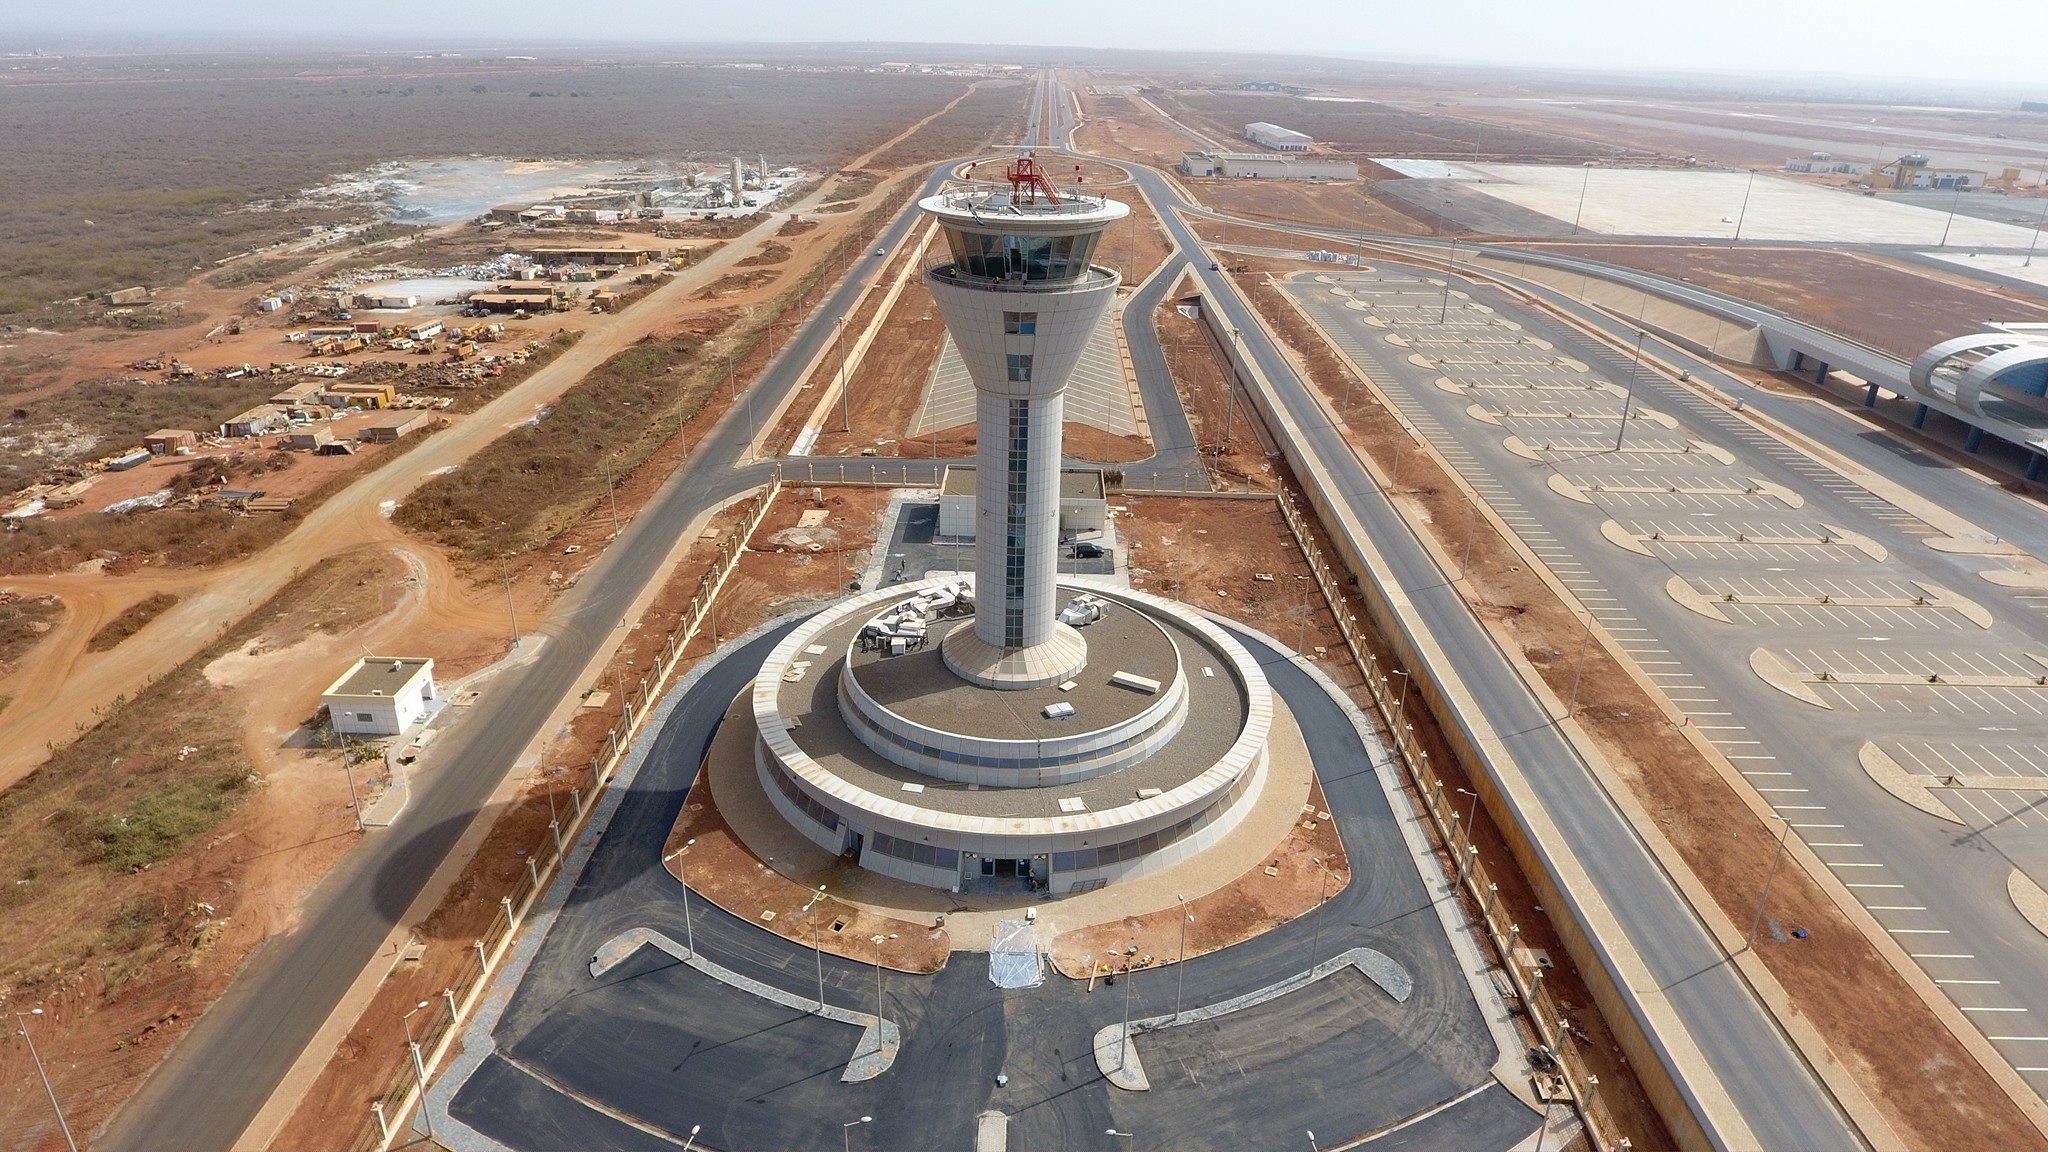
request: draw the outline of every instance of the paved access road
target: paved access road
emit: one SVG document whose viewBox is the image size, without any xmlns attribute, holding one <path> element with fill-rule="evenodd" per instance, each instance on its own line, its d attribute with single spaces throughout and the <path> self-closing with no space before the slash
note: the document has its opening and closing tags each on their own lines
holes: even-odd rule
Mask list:
<svg viewBox="0 0 2048 1152">
<path fill-rule="evenodd" d="M 650 948 L 596 980 L 586 968 L 601 942 L 637 926 L 685 940 L 681 890 L 657 860 L 721 716 L 792 622 L 732 648 L 680 694 L 494 1031 L 496 1050 L 453 1095 L 452 1117 L 511 1148 L 675 1148 L 700 1124 L 699 1147 L 837 1149 L 840 1124 L 870 1114 L 855 1146 L 890 1149 L 971 1147 L 977 1115 L 990 1108 L 1009 1115 L 1011 1147 L 1115 1149 L 1107 1128 L 1136 1132 L 1143 1146 L 1199 1149 L 1293 1147 L 1313 1128 L 1331 1142 L 1449 1106 L 1401 1130 L 1402 1148 L 1503 1149 L 1532 1133 L 1536 1115 L 1490 1078 L 1498 1052 L 1373 770 L 1385 750 L 1365 746 L 1347 713 L 1302 669 L 1256 638 L 1240 633 L 1302 725 L 1356 879 L 1315 913 L 1249 942 L 1187 962 L 1184 1001 L 1190 1008 L 1263 987 L 1355 944 L 1376 948 L 1399 961 L 1417 981 L 1415 994 L 1400 1005 L 1355 974 L 1338 975 L 1249 1012 L 1139 1040 L 1154 1088 L 1142 1094 L 1112 1089 L 1096 1069 L 1088 1042 L 1094 1030 L 1118 1021 L 1128 989 L 1133 1018 L 1171 1012 L 1181 973 L 1172 967 L 1138 973 L 1128 988 L 1050 978 L 1041 988 L 1006 992 L 992 986 L 982 954 L 961 954 L 933 977 L 885 973 L 883 1015 L 902 1024 L 904 1044 L 892 1069 L 863 1085 L 838 1082 L 856 1030 L 774 1005 L 716 982 Z M 803 998 L 815 995 L 814 953 L 694 900 L 693 938 L 708 959 Z M 837 1006 L 873 1012 L 876 976 L 871 965 L 825 957 L 826 999 Z"/>
<path fill-rule="evenodd" d="M 576 585 L 558 600 L 537 658 L 497 677 L 462 722 L 436 743 L 434 765 L 414 780 L 411 804 L 395 828 L 371 833 L 308 897 L 299 930 L 259 947 L 240 976 L 113 1119 L 101 1148 L 199 1152 L 227 1148 L 243 1131 L 491 794 L 560 701 L 580 688 L 576 678 L 623 620 L 630 604 L 657 575 L 663 558 L 698 516 L 768 479 L 773 467 L 744 463 L 753 425 L 799 385 L 801 369 L 833 338 L 833 317 L 847 313 L 881 261 L 865 253 L 758 379 Z M 886 225 L 877 243 L 893 252 L 904 242 L 917 215 L 913 206 Z M 927 192 L 941 184 L 951 164 L 936 169 L 924 185 Z"/>
<path fill-rule="evenodd" d="M 1302 384 L 1223 274 L 1209 269 L 1203 246 L 1176 210 L 1191 207 L 1173 184 L 1155 171 L 1131 165 L 1138 184 L 1157 210 L 1177 251 L 1168 260 L 1187 267 L 1224 311 L 1225 321 L 1242 332 L 1248 353 L 1275 386 L 1306 442 L 1297 446 L 1337 480 L 1339 494 L 1368 533 L 1476 696 L 1479 705 L 1519 762 L 1527 766 L 1540 800 L 1650 970 L 1755 1135 L 1769 1147 L 1854 1147 L 1860 1141 L 1835 1104 L 1755 998 L 1568 742 L 1564 739 L 1377 488 L 1342 438 L 1322 417 Z"/>
</svg>

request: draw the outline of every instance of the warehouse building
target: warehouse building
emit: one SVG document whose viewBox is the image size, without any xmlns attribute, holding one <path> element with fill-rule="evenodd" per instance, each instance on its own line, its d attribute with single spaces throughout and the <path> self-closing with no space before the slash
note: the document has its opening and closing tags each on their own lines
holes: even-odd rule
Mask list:
<svg viewBox="0 0 2048 1152">
<path fill-rule="evenodd" d="M 1245 126 L 1245 137 L 1260 147 L 1279 152 L 1308 152 L 1315 141 L 1309 136 L 1268 122 L 1255 122 Z"/>
<path fill-rule="evenodd" d="M 519 253 L 544 264 L 576 263 L 599 266 L 636 266 L 646 264 L 663 257 L 664 249 L 622 246 L 588 247 L 538 247 Z"/>
<path fill-rule="evenodd" d="M 422 410 L 401 410 L 379 418 L 365 425 L 360 432 L 361 440 L 370 443 L 393 443 L 408 434 L 428 426 L 432 418 L 430 413 Z"/>
<path fill-rule="evenodd" d="M 173 429 L 162 429 L 151 433 L 143 438 L 143 445 L 152 455 L 167 455 L 188 452 L 197 446 L 198 438 L 195 432 L 189 430 Z"/>
<path fill-rule="evenodd" d="M 327 709 L 336 733 L 346 736 L 376 738 L 400 735 L 426 715 L 430 705 L 437 701 L 432 658 L 382 657 L 363 657 L 322 694 L 322 703 Z"/>
<path fill-rule="evenodd" d="M 1350 162 L 1277 153 L 1232 153 L 1189 151 L 1182 154 L 1178 170 L 1189 177 L 1278 179 L 1289 180 L 1352 180 L 1358 177 L 1357 165 Z"/>
</svg>

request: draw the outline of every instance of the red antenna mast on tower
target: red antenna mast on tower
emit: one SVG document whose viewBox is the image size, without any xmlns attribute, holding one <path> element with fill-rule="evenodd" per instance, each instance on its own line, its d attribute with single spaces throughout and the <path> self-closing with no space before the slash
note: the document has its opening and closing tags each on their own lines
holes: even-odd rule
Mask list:
<svg viewBox="0 0 2048 1152">
<path fill-rule="evenodd" d="M 1053 183 L 1031 154 L 1025 154 L 1007 167 L 1006 175 L 1012 189 L 1012 203 L 1036 203 L 1041 192 L 1049 203 L 1057 205 L 1062 202 L 1056 191 Z"/>
</svg>

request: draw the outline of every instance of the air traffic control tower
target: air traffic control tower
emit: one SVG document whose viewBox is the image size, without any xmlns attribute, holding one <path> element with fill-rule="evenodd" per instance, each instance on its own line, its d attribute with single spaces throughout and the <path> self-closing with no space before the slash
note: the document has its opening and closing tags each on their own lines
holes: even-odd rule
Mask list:
<svg viewBox="0 0 2048 1152">
<path fill-rule="evenodd" d="M 952 260 L 926 272 L 926 281 L 977 391 L 976 615 L 973 629 L 957 629 L 942 643 L 945 662 L 959 677 L 994 689 L 1030 689 L 1067 680 L 1086 664 L 1086 643 L 1078 630 L 1058 621 L 1057 560 L 1064 388 L 1087 340 L 1114 298 L 1121 276 L 1090 261 L 1107 226 L 1129 214 L 1122 202 L 1059 193 L 1035 161 L 1026 155 L 1007 167 L 1008 187 L 944 191 L 919 203 L 944 229 Z"/>
<path fill-rule="evenodd" d="M 1256 659 L 1231 634 L 1199 611 L 1108 579 L 1058 572 L 1063 387 L 1121 280 L 1090 261 L 1107 226 L 1128 214 L 1124 204 L 1058 192 L 1028 156 L 1008 166 L 1008 184 L 945 192 L 920 202 L 946 231 L 950 256 L 924 274 L 977 391 L 975 578 L 946 571 L 858 592 L 792 627 L 763 663 L 749 694 L 754 731 L 752 764 L 711 767 L 716 788 L 755 787 L 788 825 L 822 850 L 899 881 L 957 892 L 1038 891 L 1056 897 L 1162 871 L 1233 836 L 1262 801 L 1290 811 L 1306 799 L 1308 771 L 1298 736 L 1282 736 L 1282 785 L 1273 785 L 1272 733 L 1294 731 Z"/>
</svg>

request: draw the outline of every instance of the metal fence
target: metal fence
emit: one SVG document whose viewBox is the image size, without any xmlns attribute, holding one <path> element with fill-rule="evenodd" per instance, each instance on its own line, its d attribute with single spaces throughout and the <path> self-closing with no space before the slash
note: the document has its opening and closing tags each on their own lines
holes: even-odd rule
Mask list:
<svg viewBox="0 0 2048 1152">
<path fill-rule="evenodd" d="M 526 870 L 500 898 L 498 914 L 470 947 L 446 991 L 405 1016 L 408 1037 L 404 1064 L 389 1086 L 370 1105 L 370 1121 L 348 1146 L 351 1152 L 385 1152 L 404 1127 L 404 1119 L 421 1100 L 426 1083 L 452 1047 L 463 1022 L 481 998 L 532 909 L 551 883 L 603 790 L 616 773 L 632 740 L 693 640 L 711 619 L 713 602 L 741 558 L 745 544 L 765 518 L 782 486 L 780 476 L 755 496 L 743 522 L 721 540 L 718 555 L 681 618 L 664 643 L 655 665 L 635 683 L 620 683 L 621 711 L 603 746 L 588 762 L 584 784 L 570 789 L 568 810 L 552 810 L 546 839 L 526 857 Z"/>
<path fill-rule="evenodd" d="M 1590 1114 L 1599 1083 L 1597 1075 L 1588 1072 L 1573 1041 L 1574 1033 L 1556 996 L 1545 988 L 1544 967 L 1532 962 L 1525 967 L 1516 955 L 1521 929 L 1498 905 L 1498 889 L 1459 815 L 1447 800 L 1443 781 L 1430 764 L 1430 752 L 1419 747 L 1413 725 L 1406 720 L 1407 673 L 1397 694 L 1365 642 L 1366 630 L 1344 600 L 1345 576 L 1316 543 L 1305 515 L 1284 492 L 1277 498 L 1283 516 L 1304 554 L 1383 723 L 1393 737 L 1395 753 L 1408 774 L 1441 840 L 1454 859 L 1456 880 L 1479 910 L 1479 924 L 1494 948 L 1511 985 L 1500 992 L 1523 1011 L 1538 1039 L 1537 1050 L 1555 1064 L 1555 1073 L 1538 1067 L 1538 1094 L 1546 1102 L 1569 1102 L 1577 1113 L 1594 1148 L 1607 1148 Z"/>
</svg>

